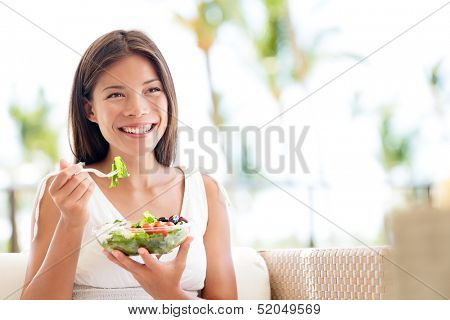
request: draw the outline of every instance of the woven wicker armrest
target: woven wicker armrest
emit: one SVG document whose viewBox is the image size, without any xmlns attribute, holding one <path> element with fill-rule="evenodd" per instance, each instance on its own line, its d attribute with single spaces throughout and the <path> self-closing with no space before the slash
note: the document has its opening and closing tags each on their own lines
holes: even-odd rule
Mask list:
<svg viewBox="0 0 450 320">
<path fill-rule="evenodd" d="M 289 249 L 263 250 L 259 252 L 266 262 L 269 271 L 272 299 L 315 299 L 387 299 L 390 279 L 390 265 L 389 258 L 392 250 L 388 247 L 377 247 L 369 248 L 365 248 Z"/>
</svg>

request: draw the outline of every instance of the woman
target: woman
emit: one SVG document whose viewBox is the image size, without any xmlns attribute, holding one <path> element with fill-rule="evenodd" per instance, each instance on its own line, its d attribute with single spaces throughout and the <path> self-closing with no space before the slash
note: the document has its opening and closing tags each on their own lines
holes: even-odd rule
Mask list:
<svg viewBox="0 0 450 320">
<path fill-rule="evenodd" d="M 229 224 L 225 192 L 213 179 L 198 172 L 172 166 L 174 160 L 177 131 L 177 104 L 174 86 L 168 66 L 155 44 L 142 32 L 117 30 L 104 35 L 91 44 L 83 56 L 75 73 L 69 112 L 69 126 L 71 133 L 71 147 L 77 164 L 70 164 L 62 160 L 57 176 L 43 178 L 40 186 L 33 214 L 31 252 L 21 299 L 198 299 L 237 299 L 237 288 L 231 255 Z M 111 253 L 102 250 L 92 234 L 93 228 L 122 217 L 133 222 L 141 219 L 144 210 L 149 210 L 156 217 L 178 214 L 194 222 L 190 237 L 171 253 L 156 258 L 141 247 L 138 256 L 131 258 L 116 250 Z M 118 154 L 126 164 L 130 177 L 121 180 L 117 188 L 108 188 L 109 181 L 81 171 L 80 161 L 88 167 L 109 173 L 113 159 Z"/>
</svg>

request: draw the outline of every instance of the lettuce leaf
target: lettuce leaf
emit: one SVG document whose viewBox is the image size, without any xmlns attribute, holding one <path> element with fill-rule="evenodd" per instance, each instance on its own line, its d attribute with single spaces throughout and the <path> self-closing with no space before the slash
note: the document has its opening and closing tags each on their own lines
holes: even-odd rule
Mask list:
<svg viewBox="0 0 450 320">
<path fill-rule="evenodd" d="M 144 218 L 142 220 L 143 222 L 151 224 L 152 223 L 156 222 L 158 219 L 155 217 L 154 217 L 148 210 L 143 213 Z"/>
<path fill-rule="evenodd" d="M 110 178 L 111 182 L 109 188 L 117 187 L 118 185 L 118 179 L 121 178 L 125 178 L 129 176 L 129 174 L 127 171 L 125 163 L 123 161 L 120 156 L 116 156 L 112 165 L 112 171 L 116 171 L 117 169 L 117 173 Z"/>
<path fill-rule="evenodd" d="M 143 213 L 144 218 L 142 219 L 138 222 L 132 225 L 132 227 L 136 227 L 139 228 L 143 226 L 145 224 L 151 224 L 159 220 L 155 217 L 154 217 L 148 210 Z"/>
</svg>

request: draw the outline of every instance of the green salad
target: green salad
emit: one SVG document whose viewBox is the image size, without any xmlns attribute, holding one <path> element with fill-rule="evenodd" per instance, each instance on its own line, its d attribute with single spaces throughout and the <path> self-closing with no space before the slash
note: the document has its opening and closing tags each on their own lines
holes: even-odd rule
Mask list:
<svg viewBox="0 0 450 320">
<path fill-rule="evenodd" d="M 121 178 L 125 178 L 129 176 L 125 163 L 123 161 L 120 156 L 116 156 L 114 159 L 112 166 L 112 171 L 117 171 L 117 173 L 110 178 L 111 182 L 109 188 L 117 187 L 118 185 L 118 179 Z"/>
<path fill-rule="evenodd" d="M 189 233 L 190 223 L 183 217 L 179 217 L 175 215 L 168 217 L 162 217 L 158 218 L 152 215 L 149 211 L 145 211 L 141 220 L 135 223 L 119 219 L 105 225 L 96 231 L 96 237 L 102 247 L 109 251 L 118 250 L 129 256 L 138 255 L 138 249 L 142 247 L 146 248 L 150 253 L 161 254 L 165 254 L 170 252 L 184 241 Z"/>
</svg>

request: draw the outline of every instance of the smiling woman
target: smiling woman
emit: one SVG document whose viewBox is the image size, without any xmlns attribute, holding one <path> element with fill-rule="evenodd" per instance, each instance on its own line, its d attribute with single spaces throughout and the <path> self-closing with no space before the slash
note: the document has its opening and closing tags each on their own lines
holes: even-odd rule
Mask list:
<svg viewBox="0 0 450 320">
<path fill-rule="evenodd" d="M 71 146 L 75 162 L 85 162 L 88 167 L 108 173 L 115 156 L 120 156 L 126 164 L 130 176 L 114 188 L 108 188 L 108 182 L 85 172 L 80 172 L 81 166 L 61 161 L 59 173 L 47 185 L 48 176 L 43 179 L 39 188 L 32 221 L 32 232 L 38 231 L 31 244 L 31 253 L 22 294 L 23 299 L 197 299 L 237 299 L 237 291 L 230 246 L 230 235 L 226 196 L 223 187 L 210 178 L 195 170 L 190 171 L 183 167 L 173 167 L 177 134 L 177 104 L 174 86 L 167 64 L 155 44 L 143 32 L 117 30 L 102 36 L 91 45 L 83 56 L 75 74 L 70 104 L 69 119 L 71 134 Z M 192 222 L 190 236 L 178 247 L 158 259 L 141 247 L 138 256 L 131 258 L 116 250 L 111 253 L 103 252 L 92 231 L 100 226 L 118 219 L 140 220 L 142 212 L 148 210 L 157 218 L 175 214 Z"/>
<path fill-rule="evenodd" d="M 177 121 L 178 109 L 174 85 L 169 69 L 161 53 L 153 41 L 147 37 L 143 38 L 141 33 L 132 31 L 128 32 L 118 31 L 99 38 L 88 48 L 79 65 L 75 74 L 69 113 L 69 127 L 79 126 L 79 130 L 71 130 L 73 137 L 72 150 L 77 160 L 89 164 L 104 159 L 109 148 L 109 144 L 104 134 L 107 130 L 101 131 L 103 122 L 98 123 L 92 111 L 94 100 L 98 107 L 103 105 L 116 111 L 125 105 L 129 107 L 128 114 L 135 112 L 149 112 L 145 110 L 136 110 L 136 108 L 145 108 L 139 103 L 143 102 L 149 108 L 153 107 L 160 110 L 166 121 L 167 131 L 164 126 L 159 130 L 164 134 L 155 149 L 155 156 L 158 162 L 164 165 L 168 166 L 174 161 L 177 130 Z M 135 128 L 137 124 L 125 124 L 121 126 L 129 125 Z M 88 140 L 84 139 L 87 135 L 93 137 Z M 87 117 L 94 122 L 85 122 Z M 119 124 L 115 124 L 116 128 L 120 128 Z M 142 83 L 141 77 L 145 79 Z"/>
<path fill-rule="evenodd" d="M 169 112 L 176 112 L 176 106 L 173 99 L 172 103 L 175 107 L 169 107 L 169 103 L 165 93 L 173 89 L 173 85 L 169 85 L 172 89 L 165 90 L 154 66 L 143 55 L 133 54 L 122 59 L 110 65 L 107 70 L 99 76 L 96 84 L 88 96 L 92 95 L 91 99 L 84 100 L 83 109 L 85 116 L 92 122 L 97 124 L 102 136 L 108 141 L 112 153 L 119 152 L 118 148 L 130 155 L 141 154 L 151 151 L 157 146 L 162 149 L 166 143 L 171 150 L 175 145 L 174 136 L 163 136 L 176 129 L 176 119 L 173 114 L 169 117 Z M 78 161 L 92 163 L 89 158 L 83 159 L 80 153 Z M 130 138 L 146 138 L 142 140 L 130 140 Z M 141 84 L 140 79 L 147 79 L 151 78 Z M 159 163 L 164 163 L 163 159 L 156 159 Z M 127 85 L 114 85 L 119 82 Z M 116 144 L 111 142 L 118 137 Z M 172 158 L 165 161 L 172 162 Z M 84 135 L 82 131 L 77 134 Z M 156 154 L 162 155 L 162 151 Z M 78 123 L 73 123 L 74 127 Z"/>
</svg>

